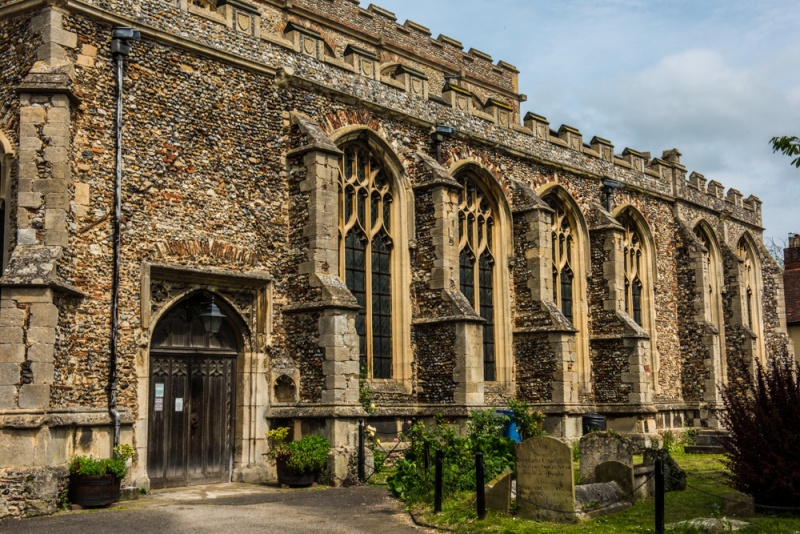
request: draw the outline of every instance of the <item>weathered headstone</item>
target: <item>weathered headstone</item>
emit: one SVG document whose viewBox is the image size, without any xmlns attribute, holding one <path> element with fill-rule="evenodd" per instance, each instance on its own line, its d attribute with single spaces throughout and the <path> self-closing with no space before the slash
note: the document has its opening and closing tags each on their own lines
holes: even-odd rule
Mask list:
<svg viewBox="0 0 800 534">
<path fill-rule="evenodd" d="M 508 514 L 510 511 L 511 498 L 512 478 L 513 474 L 511 470 L 506 470 L 500 474 L 486 485 L 485 489 L 486 509 L 498 511 Z"/>
<path fill-rule="evenodd" d="M 686 489 L 686 473 L 671 456 L 666 448 L 658 450 L 649 450 L 644 453 L 644 464 L 654 464 L 657 457 L 662 459 L 664 467 L 665 491 L 682 491 Z"/>
<path fill-rule="evenodd" d="M 536 436 L 516 445 L 517 485 L 518 516 L 525 518 L 561 522 L 577 522 L 578 518 L 575 512 L 575 491 L 572 464 L 572 448 L 558 439 L 544 436 Z"/>
<path fill-rule="evenodd" d="M 579 442 L 580 454 L 580 484 L 596 483 L 595 474 L 595 469 L 601 463 L 612 460 L 633 466 L 633 444 L 631 440 L 619 434 L 607 432 L 593 432 L 582 437 Z"/>
<path fill-rule="evenodd" d="M 621 462 L 613 460 L 602 463 L 595 468 L 595 478 L 597 483 L 616 482 L 624 494 L 629 500 L 633 501 L 634 467 Z"/>
</svg>

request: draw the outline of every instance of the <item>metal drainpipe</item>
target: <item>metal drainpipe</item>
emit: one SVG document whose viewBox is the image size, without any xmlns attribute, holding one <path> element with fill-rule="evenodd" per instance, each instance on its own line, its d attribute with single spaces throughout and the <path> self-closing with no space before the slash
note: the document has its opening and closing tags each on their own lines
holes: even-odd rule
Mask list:
<svg viewBox="0 0 800 534">
<path fill-rule="evenodd" d="M 124 60 L 129 55 L 131 47 L 130 41 L 140 41 L 140 34 L 138 30 L 126 27 L 115 27 L 112 31 L 111 51 L 115 62 L 117 83 L 117 105 L 115 130 L 116 146 L 116 158 L 113 225 L 113 272 L 112 276 L 111 327 L 108 397 L 109 411 L 114 424 L 114 438 L 113 443 L 115 447 L 120 444 L 120 415 L 117 409 L 117 391 L 118 387 L 117 364 L 117 357 L 119 318 L 118 304 L 119 290 L 119 273 L 121 234 L 120 228 L 121 210 L 122 156 L 123 89 Z"/>
</svg>

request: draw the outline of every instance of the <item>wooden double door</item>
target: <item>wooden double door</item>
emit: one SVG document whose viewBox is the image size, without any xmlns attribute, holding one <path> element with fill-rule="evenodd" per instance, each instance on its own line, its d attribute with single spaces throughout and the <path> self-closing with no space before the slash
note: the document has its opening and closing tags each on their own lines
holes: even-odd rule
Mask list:
<svg viewBox="0 0 800 534">
<path fill-rule="evenodd" d="M 151 352 L 150 371 L 148 453 L 148 473 L 152 488 L 230 482 L 233 458 L 236 367 L 236 353 L 211 353 L 201 351 L 171 352 Z"/>
</svg>

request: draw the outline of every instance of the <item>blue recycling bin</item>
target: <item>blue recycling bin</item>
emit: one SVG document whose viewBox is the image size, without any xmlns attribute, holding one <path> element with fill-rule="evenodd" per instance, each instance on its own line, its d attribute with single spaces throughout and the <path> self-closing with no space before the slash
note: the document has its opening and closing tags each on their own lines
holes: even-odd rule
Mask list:
<svg viewBox="0 0 800 534">
<path fill-rule="evenodd" d="M 522 440 L 518 430 L 516 421 L 514 417 L 513 411 L 506 409 L 500 409 L 495 411 L 496 415 L 505 416 L 509 419 L 504 422 L 503 436 L 511 439 L 519 444 Z"/>
</svg>

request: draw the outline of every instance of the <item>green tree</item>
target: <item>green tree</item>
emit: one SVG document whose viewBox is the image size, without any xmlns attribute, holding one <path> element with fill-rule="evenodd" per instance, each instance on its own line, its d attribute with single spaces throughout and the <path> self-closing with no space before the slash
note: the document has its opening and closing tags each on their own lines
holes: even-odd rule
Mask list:
<svg viewBox="0 0 800 534">
<path fill-rule="evenodd" d="M 800 139 L 796 136 L 784 136 L 780 137 L 773 137 L 770 141 L 773 147 L 773 152 L 777 152 L 779 151 L 788 156 L 796 158 L 791 162 L 795 167 L 800 168 Z"/>
</svg>

